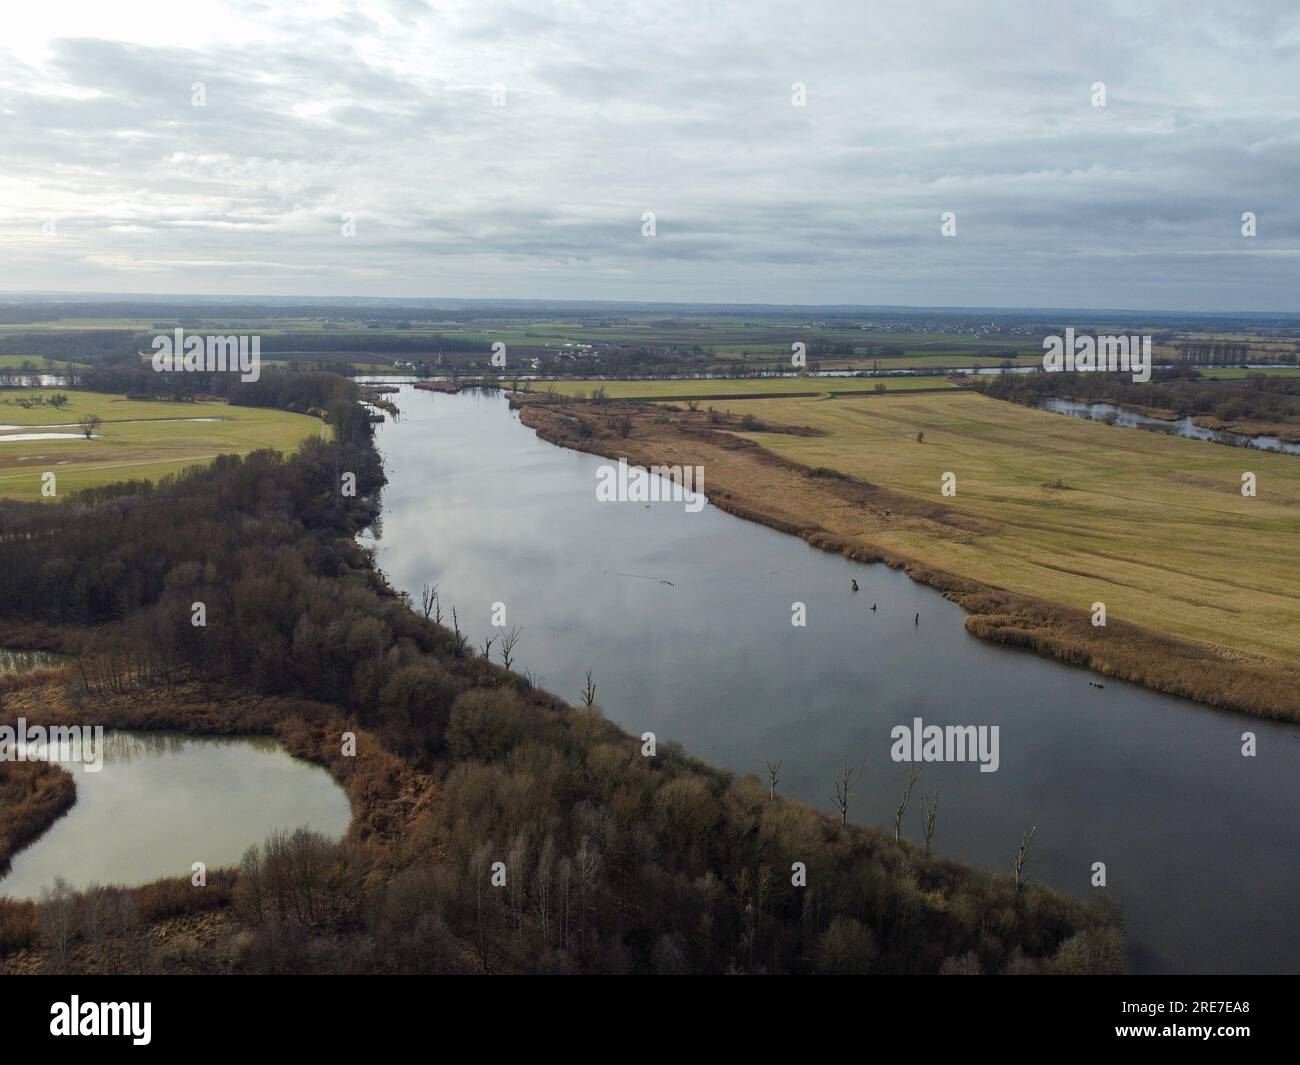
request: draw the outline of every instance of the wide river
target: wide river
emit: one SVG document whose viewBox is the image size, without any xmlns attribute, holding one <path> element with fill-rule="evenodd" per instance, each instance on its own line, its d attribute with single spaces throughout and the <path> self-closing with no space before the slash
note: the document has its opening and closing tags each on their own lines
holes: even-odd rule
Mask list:
<svg viewBox="0 0 1300 1065">
<path fill-rule="evenodd" d="M 680 503 L 598 502 L 595 489 L 601 460 L 538 440 L 498 395 L 426 393 L 406 387 L 395 398 L 402 416 L 377 430 L 389 480 L 376 545 L 379 566 L 418 602 L 424 582 L 437 583 L 448 619 L 453 604 L 476 645 L 492 633 L 494 604 L 504 604 L 506 627 L 521 627 L 514 669 L 531 671 L 541 685 L 576 703 L 590 668 L 604 713 L 638 737 L 647 730 L 722 768 L 765 776 L 765 760 L 781 761 L 779 791 L 829 809 L 843 759 L 864 767 L 849 806 L 854 822 L 891 827 L 909 768 L 890 759 L 892 728 L 910 723 L 999 725 L 999 768 L 985 774 L 977 764 L 926 763 L 904 823 L 907 838 L 920 838 L 920 794 L 941 790 L 934 849 L 955 859 L 1007 874 L 1024 831 L 1035 825 L 1031 877 L 1085 899 L 1104 889 L 1122 905 L 1134 969 L 1147 972 L 1293 972 L 1300 968 L 1300 728 L 1217 711 L 967 635 L 960 607 L 883 565 L 862 565 L 709 507 L 692 514 Z M 1105 862 L 1106 888 L 1090 886 L 1095 862 Z M 806 627 L 791 625 L 793 603 L 806 604 Z M 1243 757 L 1243 734 L 1255 733 L 1257 755 Z"/>
</svg>

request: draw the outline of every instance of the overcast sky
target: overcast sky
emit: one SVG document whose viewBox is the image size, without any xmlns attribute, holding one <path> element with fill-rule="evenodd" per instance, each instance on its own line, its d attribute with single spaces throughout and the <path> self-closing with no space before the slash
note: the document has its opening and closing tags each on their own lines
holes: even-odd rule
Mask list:
<svg viewBox="0 0 1300 1065">
<path fill-rule="evenodd" d="M 39 1 L 8 5 L 0 46 L 0 289 L 157 293 L 665 300 L 1300 311 L 1300 5 L 1293 2 L 947 2 L 612 0 L 317 3 Z M 1244 211 L 1256 213 L 1257 237 L 1242 236 Z M 940 235 L 945 211 L 956 213 L 956 236 Z M 655 213 L 655 236 L 643 236 L 643 213 Z M 806 106 L 795 106 L 793 83 L 806 85 Z M 1105 83 L 1105 107 L 1094 106 L 1095 82 Z"/>
</svg>

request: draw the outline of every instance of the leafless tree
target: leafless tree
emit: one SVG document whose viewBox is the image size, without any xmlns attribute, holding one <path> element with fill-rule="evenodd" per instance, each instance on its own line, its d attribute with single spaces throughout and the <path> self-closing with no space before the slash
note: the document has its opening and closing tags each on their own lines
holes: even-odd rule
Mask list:
<svg viewBox="0 0 1300 1065">
<path fill-rule="evenodd" d="M 528 863 L 529 849 L 528 831 L 524 830 L 514 836 L 508 849 L 506 862 L 508 873 L 507 894 L 514 921 L 516 937 L 522 932 L 527 885 L 524 874 Z"/>
<path fill-rule="evenodd" d="M 922 795 L 923 829 L 926 856 L 930 855 L 931 840 L 935 830 L 940 790 L 937 786 L 932 799 Z"/>
<path fill-rule="evenodd" d="M 426 582 L 423 587 L 421 600 L 423 617 L 427 620 L 430 618 L 438 601 L 438 585 L 435 584 L 431 585 Z"/>
<path fill-rule="evenodd" d="M 543 946 L 548 946 L 550 941 L 552 895 L 555 861 L 555 846 L 553 837 L 548 834 L 539 852 L 534 883 L 534 902 L 537 909 Z"/>
<path fill-rule="evenodd" d="M 484 843 L 470 855 L 468 866 L 469 877 L 474 895 L 476 918 L 476 939 L 481 964 L 486 968 L 487 962 L 486 939 L 484 920 L 484 913 L 488 889 L 488 871 L 492 846 L 490 841 Z"/>
<path fill-rule="evenodd" d="M 518 627 L 513 627 L 510 632 L 502 637 L 501 651 L 504 666 L 508 670 L 512 669 L 512 664 L 514 660 L 514 650 L 522 630 Z"/>
<path fill-rule="evenodd" d="M 895 841 L 899 842 L 901 838 L 901 823 L 906 810 L 910 802 L 910 798 L 915 784 L 920 777 L 920 770 L 914 767 L 910 771 L 906 787 L 899 805 L 896 810 L 895 827 Z"/>
<path fill-rule="evenodd" d="M 770 760 L 765 762 L 768 770 L 770 787 L 769 794 L 770 798 L 775 798 L 775 789 L 779 781 L 779 773 L 782 763 L 779 761 L 774 763 Z"/>
<path fill-rule="evenodd" d="M 594 703 L 596 692 L 596 686 L 593 681 L 592 672 L 589 668 L 586 672 L 586 682 L 582 694 L 583 701 L 585 707 L 590 708 Z"/>
<path fill-rule="evenodd" d="M 490 660 L 490 649 L 492 644 L 496 638 L 494 635 L 486 638 L 483 643 L 481 653 L 481 657 L 486 660 Z"/>
<path fill-rule="evenodd" d="M 76 894 L 67 882 L 57 876 L 52 887 L 42 888 L 39 916 L 40 938 L 48 953 L 47 964 L 60 973 L 65 970 L 70 959 L 76 928 Z"/>
<path fill-rule="evenodd" d="M 847 815 L 851 790 L 853 781 L 863 767 L 851 768 L 845 755 L 841 777 L 835 784 L 835 801 L 841 815 L 842 824 L 847 824 Z"/>
<path fill-rule="evenodd" d="M 455 653 L 457 657 L 463 657 L 465 653 L 468 638 L 462 634 L 459 628 L 457 611 L 453 606 L 453 624 L 455 643 Z"/>
<path fill-rule="evenodd" d="M 1017 895 L 1028 881 L 1028 876 L 1023 875 L 1023 871 L 1029 860 L 1028 851 L 1036 830 L 1034 825 L 1023 837 L 1014 864 Z"/>
<path fill-rule="evenodd" d="M 86 439 L 90 439 L 103 423 L 103 419 L 99 416 L 95 414 L 85 414 L 79 418 L 79 426 Z"/>
</svg>

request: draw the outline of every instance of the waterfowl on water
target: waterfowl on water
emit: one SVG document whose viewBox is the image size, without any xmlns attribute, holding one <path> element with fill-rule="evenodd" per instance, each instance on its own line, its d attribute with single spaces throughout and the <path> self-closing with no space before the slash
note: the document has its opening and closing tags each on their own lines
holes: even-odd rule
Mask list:
<svg viewBox="0 0 1300 1065">
<path fill-rule="evenodd" d="M 859 587 L 856 579 L 851 579 L 851 583 L 852 591 L 855 592 L 859 591 Z"/>
</svg>

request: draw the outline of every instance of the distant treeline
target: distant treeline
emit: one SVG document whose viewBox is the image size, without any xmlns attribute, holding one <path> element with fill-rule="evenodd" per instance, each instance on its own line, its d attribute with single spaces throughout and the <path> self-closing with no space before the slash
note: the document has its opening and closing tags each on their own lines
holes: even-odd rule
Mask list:
<svg viewBox="0 0 1300 1065">
<path fill-rule="evenodd" d="M 1006 374 L 974 376 L 973 387 L 992 397 L 1035 406 L 1043 397 L 1064 396 L 1088 402 L 1105 402 L 1163 410 L 1179 416 L 1212 415 L 1225 421 L 1248 420 L 1281 421 L 1300 413 L 1300 379 L 1252 373 L 1242 380 L 1216 381 L 1198 380 L 1194 370 L 1182 367 L 1155 371 L 1150 382 L 1137 383 L 1120 373 L 1072 373 Z"/>
<path fill-rule="evenodd" d="M 489 661 L 457 631 L 452 607 L 430 592 L 420 613 L 388 589 L 353 536 L 374 514 L 383 472 L 365 427 L 358 423 L 342 442 L 310 441 L 291 459 L 260 451 L 148 485 L 118 485 L 79 494 L 56 505 L 0 503 L 0 615 L 66 628 L 84 714 L 94 714 L 95 699 L 196 680 L 277 697 L 303 697 L 336 706 L 407 764 L 437 779 L 434 800 L 399 834 L 365 804 L 389 785 L 378 778 L 349 784 L 358 816 L 391 828 L 335 844 L 307 834 L 275 840 L 247 857 L 235 885 L 192 891 L 181 883 L 140 894 L 139 912 L 159 913 L 156 896 L 176 897 L 175 908 L 230 902 L 237 919 L 222 939 L 180 961 L 138 956 L 157 945 L 128 913 L 138 896 L 112 892 L 113 921 L 98 919 L 104 893 L 50 899 L 38 913 L 0 902 L 0 950 L 44 946 L 52 965 L 74 968 L 90 955 L 99 969 L 177 966 L 184 971 L 397 972 L 1115 972 L 1123 969 L 1123 941 L 1113 916 L 1046 889 L 977 871 L 769 794 L 766 784 L 713 770 L 663 742 L 653 758 L 591 705 L 575 709 Z M 285 374 L 263 382 L 253 398 L 302 406 L 328 400 L 308 375 Z M 356 475 L 356 497 L 338 490 L 347 473 Z M 194 603 L 205 604 L 206 626 L 192 625 Z M 509 874 L 501 887 L 490 883 L 496 862 Z"/>
<path fill-rule="evenodd" d="M 0 355 L 14 355 L 61 360 L 83 360 L 133 356 L 145 349 L 148 341 L 140 334 L 130 330 L 51 330 L 31 332 L 0 332 Z"/>
<path fill-rule="evenodd" d="M 186 327 L 187 333 L 206 335 L 259 335 L 262 356 L 292 352 L 333 352 L 399 354 L 435 353 L 439 351 L 490 353 L 491 343 L 463 337 L 426 334 L 399 336 L 369 331 L 332 331 L 288 333 L 263 333 L 247 327 L 221 326 Z M 125 330 L 51 330 L 0 334 L 0 354 L 21 355 L 35 358 L 74 359 L 97 361 L 151 353 L 154 336 L 171 334 L 171 326 L 144 332 Z"/>
<path fill-rule="evenodd" d="M 491 353 L 491 343 L 462 337 L 433 334 L 398 336 L 367 332 L 313 332 L 299 333 L 262 334 L 261 349 L 264 356 L 280 352 L 344 352 L 397 354 L 434 353 L 439 351 L 458 352 Z M 224 332 L 221 330 L 205 330 L 209 332 Z"/>
</svg>

